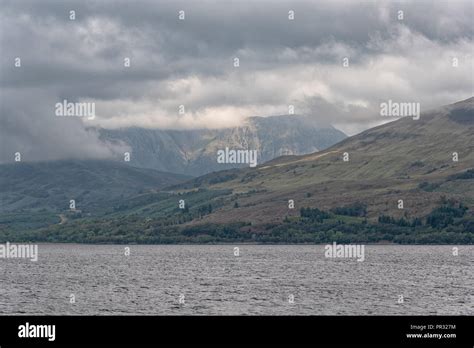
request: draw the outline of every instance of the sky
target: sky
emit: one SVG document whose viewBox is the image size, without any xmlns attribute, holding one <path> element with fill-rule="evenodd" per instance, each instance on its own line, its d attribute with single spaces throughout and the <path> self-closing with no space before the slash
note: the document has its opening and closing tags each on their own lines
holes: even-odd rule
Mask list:
<svg viewBox="0 0 474 348">
<path fill-rule="evenodd" d="M 50 1 L 0 0 L 0 162 L 10 162 L 17 151 L 27 160 L 51 160 L 67 158 L 108 158 L 124 151 L 119 145 L 101 142 L 94 128 L 140 127 L 170 129 L 218 128 L 238 126 L 249 116 L 267 116 L 288 114 L 289 106 L 293 104 L 295 113 L 310 115 L 324 124 L 330 123 L 350 136 L 386 121 L 380 117 L 380 103 L 388 100 L 420 103 L 422 111 L 468 98 L 473 95 L 473 35 L 474 1 L 265 1 L 261 0 L 215 1 Z M 62 101 L 95 103 L 96 118 L 55 116 L 55 104 Z M 16 58 L 21 58 L 21 66 L 15 66 Z M 126 58 L 130 58 L 130 67 L 124 64 Z M 180 11 L 184 11 L 184 20 L 179 18 Z M 184 106 L 184 113 L 179 113 L 180 105 Z M 76 11 L 73 21 L 70 11 Z M 295 19 L 289 19 L 291 10 Z"/>
</svg>

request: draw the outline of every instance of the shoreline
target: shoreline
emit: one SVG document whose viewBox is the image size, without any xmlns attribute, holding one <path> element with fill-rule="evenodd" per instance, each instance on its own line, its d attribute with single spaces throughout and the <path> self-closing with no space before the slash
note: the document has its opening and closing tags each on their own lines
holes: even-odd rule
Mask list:
<svg viewBox="0 0 474 348">
<path fill-rule="evenodd" d="M 65 245 L 80 245 L 107 246 L 105 245 L 114 246 L 128 246 L 132 245 L 145 246 L 237 246 L 241 245 L 264 246 L 325 246 L 333 243 L 321 243 L 317 244 L 305 243 L 249 243 L 242 242 L 230 243 L 163 243 L 159 244 L 153 243 L 123 243 L 119 244 L 115 243 L 86 243 L 70 242 L 72 243 L 64 242 L 42 242 L 34 243 L 29 241 L 13 242 L 6 241 L 4 242 L 0 242 L 0 245 L 8 243 L 13 244 L 25 244 L 48 245 L 54 245 L 58 244 Z M 347 245 L 351 244 L 355 245 L 376 246 L 474 246 L 474 244 L 409 244 L 387 243 L 337 243 L 343 245 Z"/>
</svg>

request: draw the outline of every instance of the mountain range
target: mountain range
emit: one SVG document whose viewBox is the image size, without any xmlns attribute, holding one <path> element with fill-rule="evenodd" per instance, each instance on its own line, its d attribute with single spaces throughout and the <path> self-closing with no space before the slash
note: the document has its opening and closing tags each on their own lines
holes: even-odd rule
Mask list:
<svg viewBox="0 0 474 348">
<path fill-rule="evenodd" d="M 170 130 L 135 128 L 111 129 L 99 129 L 101 139 L 110 142 L 128 145 L 131 149 L 130 164 L 137 167 L 155 169 L 161 171 L 197 176 L 220 170 L 245 166 L 245 164 L 223 164 L 217 163 L 217 151 L 227 148 L 233 149 L 256 150 L 259 164 L 283 155 L 299 155 L 311 153 L 322 150 L 342 140 L 347 137 L 344 133 L 329 125 L 321 125 L 315 117 L 304 115 L 287 115 L 285 116 L 259 117 L 250 117 L 246 119 L 242 126 L 232 128 L 216 129 Z"/>
<path fill-rule="evenodd" d="M 474 97 L 463 101 L 432 110 L 422 111 L 420 119 L 402 118 L 349 137 L 324 150 L 310 154 L 281 156 L 251 168 L 236 168 L 214 172 L 195 178 L 175 176 L 172 181 L 163 173 L 155 178 L 137 168 L 129 168 L 130 180 L 107 183 L 105 179 L 93 187 L 104 199 L 82 199 L 84 215 L 77 216 L 66 209 L 52 206 L 47 212 L 25 215 L 26 207 L 16 215 L 26 188 L 18 187 L 29 170 L 17 171 L 23 167 L 0 167 L 4 181 L 0 187 L 2 194 L 10 192 L 2 204 L 4 214 L 0 216 L 0 239 L 24 239 L 44 241 L 173 243 L 188 242 L 254 242 L 289 243 L 341 241 L 346 242 L 447 243 L 474 243 Z M 34 177 L 29 177 L 25 186 L 37 188 L 36 196 L 43 194 L 45 186 L 54 191 L 54 181 L 43 179 L 41 186 Z M 93 177 L 84 171 L 65 186 L 77 186 Z M 141 189 L 134 175 L 149 178 Z M 44 208 L 47 198 L 41 196 L 35 203 Z M 136 188 L 124 194 L 120 183 Z M 214 139 L 207 144 L 230 145 Z M 60 192 L 48 191 L 51 196 Z M 123 164 L 114 173 L 120 172 Z M 5 168 L 11 171 L 4 175 Z M 63 196 L 61 202 L 71 194 Z"/>
</svg>

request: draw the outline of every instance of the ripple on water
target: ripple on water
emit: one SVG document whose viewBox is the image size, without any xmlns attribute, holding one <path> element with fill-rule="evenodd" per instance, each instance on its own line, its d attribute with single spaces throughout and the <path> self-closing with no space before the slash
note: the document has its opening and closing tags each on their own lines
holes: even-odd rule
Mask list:
<svg viewBox="0 0 474 348">
<path fill-rule="evenodd" d="M 131 256 L 124 256 L 123 246 L 46 244 L 39 246 L 39 261 L 35 263 L 25 260 L 2 259 L 0 265 L 2 280 L 0 287 L 0 314 L 110 315 L 114 314 L 177 315 L 203 314 L 216 315 L 335 315 L 426 315 L 430 314 L 441 315 L 474 314 L 473 298 L 474 280 L 474 246 L 459 246 L 459 256 L 452 256 L 452 246 L 365 246 L 365 262 L 324 258 L 324 246 L 273 246 L 241 245 L 239 258 L 233 255 L 233 246 L 170 246 L 151 246 L 133 245 Z M 69 303 L 70 293 L 76 296 L 76 304 Z M 401 294 L 405 298 L 402 304 L 396 302 Z M 179 304 L 179 295 L 184 295 L 184 304 Z M 294 295 L 294 304 L 287 301 L 290 295 Z"/>
</svg>

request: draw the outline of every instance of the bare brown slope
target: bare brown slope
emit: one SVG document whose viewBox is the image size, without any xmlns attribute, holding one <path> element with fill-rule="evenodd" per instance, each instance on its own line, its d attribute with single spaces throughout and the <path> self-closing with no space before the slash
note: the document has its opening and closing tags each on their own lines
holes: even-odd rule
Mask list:
<svg viewBox="0 0 474 348">
<path fill-rule="evenodd" d="M 223 207 L 199 222 L 249 221 L 256 224 L 282 220 L 286 215 L 297 215 L 299 207 L 308 206 L 326 209 L 359 201 L 368 204 L 370 217 L 375 218 L 380 214 L 417 216 L 427 214 L 438 202 L 442 195 L 465 201 L 471 208 L 474 203 L 474 180 L 454 180 L 453 175 L 461 173 L 474 166 L 474 97 L 464 101 L 424 113 L 419 120 L 405 118 L 373 128 L 343 141 L 324 151 L 304 156 L 287 156 L 265 163 L 257 168 L 215 173 L 200 178 L 189 185 L 214 189 L 231 188 L 235 194 L 228 198 Z M 435 189 L 428 191 L 419 187 L 424 181 L 434 185 Z M 396 209 L 399 198 L 404 200 L 405 210 Z M 289 199 L 295 200 L 296 209 L 288 209 Z M 343 153 L 348 153 L 350 161 L 343 161 Z M 458 162 L 453 161 L 453 152 L 458 153 Z"/>
</svg>

